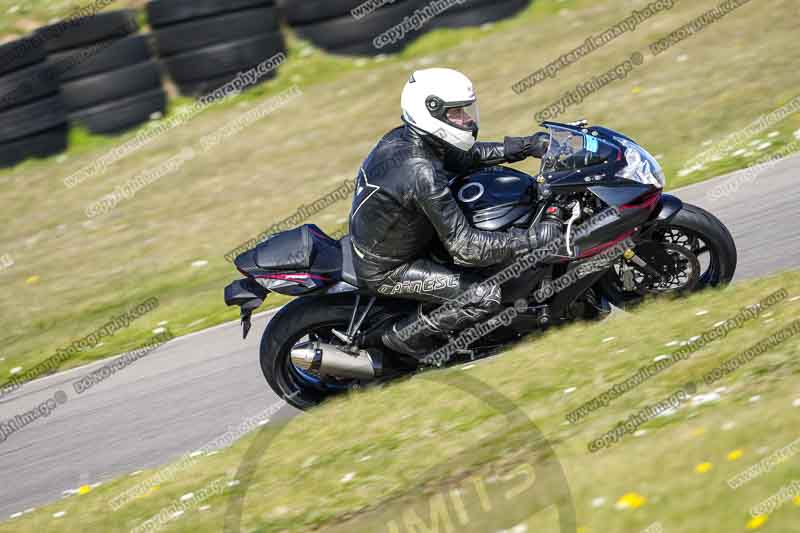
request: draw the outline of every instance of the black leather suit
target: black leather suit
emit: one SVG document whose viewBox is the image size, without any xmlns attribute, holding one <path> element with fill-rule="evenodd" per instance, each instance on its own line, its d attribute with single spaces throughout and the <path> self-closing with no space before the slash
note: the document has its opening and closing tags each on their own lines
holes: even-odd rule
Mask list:
<svg viewBox="0 0 800 533">
<path fill-rule="evenodd" d="M 451 179 L 483 167 L 521 160 L 529 156 L 541 157 L 546 149 L 546 134 L 530 137 L 506 137 L 504 143 L 476 143 L 469 152 L 448 148 L 406 126 L 392 130 L 379 142 L 366 159 L 359 174 L 350 217 L 350 227 L 357 275 L 373 290 L 381 294 L 434 303 L 443 303 L 462 295 L 468 288 L 481 281 L 481 277 L 465 269 L 441 264 L 428 258 L 429 250 L 437 238 L 459 267 L 483 267 L 509 262 L 518 254 L 530 250 L 528 231 L 513 228 L 510 232 L 485 232 L 470 226 L 447 185 Z M 408 318 L 395 325 L 382 339 L 385 345 L 396 351 L 419 357 L 430 348 L 431 336 L 461 329 L 500 310 L 500 287 L 494 287 L 476 293 L 468 305 L 434 321 L 425 316 Z M 420 318 L 429 325 L 428 329 L 404 341 L 397 336 L 397 331 Z"/>
</svg>

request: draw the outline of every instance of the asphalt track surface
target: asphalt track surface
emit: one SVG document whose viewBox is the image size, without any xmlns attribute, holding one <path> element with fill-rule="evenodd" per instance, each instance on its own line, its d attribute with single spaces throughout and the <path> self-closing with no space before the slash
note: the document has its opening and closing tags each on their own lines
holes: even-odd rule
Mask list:
<svg viewBox="0 0 800 533">
<path fill-rule="evenodd" d="M 255 316 L 249 340 L 242 341 L 239 323 L 226 324 L 174 340 L 78 397 L 71 383 L 104 363 L 100 362 L 32 382 L 0 401 L 0 422 L 33 408 L 62 390 L 70 398 L 47 417 L 33 422 L 0 444 L 0 521 L 7 520 L 10 514 L 62 498 L 63 491 L 174 461 L 187 452 L 193 451 L 279 402 L 263 378 L 258 361 L 260 336 L 274 311 Z M 737 173 L 671 192 L 716 214 L 732 230 L 739 252 L 738 280 L 800 267 L 800 155 L 783 160 L 752 181 L 743 181 Z M 738 192 L 714 200 L 711 193 L 725 183 L 739 183 Z"/>
</svg>

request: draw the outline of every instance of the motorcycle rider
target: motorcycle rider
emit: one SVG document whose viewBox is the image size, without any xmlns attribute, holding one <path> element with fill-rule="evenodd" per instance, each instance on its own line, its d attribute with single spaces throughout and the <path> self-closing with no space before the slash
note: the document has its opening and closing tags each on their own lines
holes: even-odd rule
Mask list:
<svg viewBox="0 0 800 533">
<path fill-rule="evenodd" d="M 502 143 L 478 142 L 479 118 L 477 99 L 472 82 L 460 72 L 442 67 L 415 71 L 403 89 L 401 100 L 403 125 L 387 133 L 373 149 L 362 165 L 357 180 L 350 218 L 350 229 L 356 273 L 370 289 L 380 294 L 421 301 L 417 314 L 402 319 L 381 337 L 382 343 L 394 351 L 419 358 L 432 349 L 436 341 L 455 331 L 487 318 L 502 310 L 500 286 L 481 285 L 482 277 L 466 268 L 491 266 L 511 262 L 515 256 L 529 252 L 558 237 L 551 229 L 533 228 L 529 231 L 515 228 L 505 232 L 482 231 L 472 227 L 459 207 L 448 186 L 450 179 L 484 167 L 520 161 L 528 157 L 541 158 L 547 150 L 548 134 L 540 133 L 527 137 L 506 137 Z M 468 304 L 445 313 L 423 313 L 423 304 L 444 303 L 453 300 L 474 287 Z M 436 262 L 427 255 L 437 237 L 452 258 L 456 268 Z M 421 324 L 410 337 L 399 332 L 412 324 Z"/>
</svg>

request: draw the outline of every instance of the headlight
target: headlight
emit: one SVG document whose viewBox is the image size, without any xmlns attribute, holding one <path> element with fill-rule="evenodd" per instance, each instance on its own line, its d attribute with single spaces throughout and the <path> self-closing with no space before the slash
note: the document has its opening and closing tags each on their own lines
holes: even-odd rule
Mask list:
<svg viewBox="0 0 800 533">
<path fill-rule="evenodd" d="M 625 148 L 624 154 L 627 164 L 627 166 L 618 172 L 615 177 L 634 181 L 649 185 L 655 186 L 662 190 L 665 185 L 665 176 L 658 162 L 644 149 L 640 146 L 626 139 L 615 137 Z"/>
</svg>

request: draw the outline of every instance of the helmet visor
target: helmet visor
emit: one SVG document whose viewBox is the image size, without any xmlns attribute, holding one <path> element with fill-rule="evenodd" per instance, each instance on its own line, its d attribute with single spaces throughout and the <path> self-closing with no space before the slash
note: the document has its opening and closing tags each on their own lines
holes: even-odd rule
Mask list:
<svg viewBox="0 0 800 533">
<path fill-rule="evenodd" d="M 478 129 L 479 123 L 479 111 L 477 101 L 465 102 L 450 104 L 446 104 L 444 112 L 441 120 L 456 128 L 467 131 L 474 131 Z"/>
</svg>

